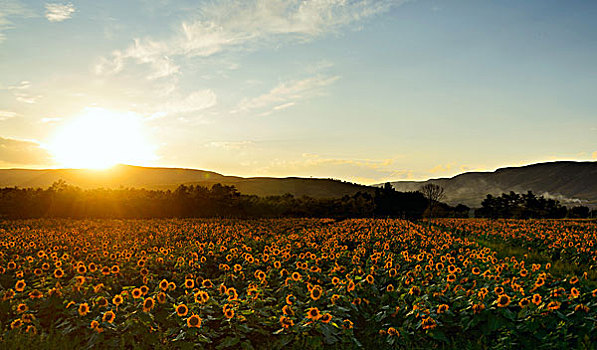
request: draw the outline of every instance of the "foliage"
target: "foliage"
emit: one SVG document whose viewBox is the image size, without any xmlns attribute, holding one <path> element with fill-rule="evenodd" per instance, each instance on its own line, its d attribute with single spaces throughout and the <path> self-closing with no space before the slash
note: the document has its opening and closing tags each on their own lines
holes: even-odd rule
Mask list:
<svg viewBox="0 0 597 350">
<path fill-rule="evenodd" d="M 0 334 L 4 347 L 56 343 L 57 349 L 71 343 L 73 348 L 262 348 L 466 348 L 589 348 L 596 343 L 597 290 L 592 290 L 585 276 L 553 276 L 549 264 L 533 264 L 516 257 L 502 257 L 458 231 L 401 220 L 363 219 L 336 221 L 327 219 L 195 220 L 42 220 L 0 222 Z M 567 227 L 550 221 L 553 230 L 565 231 Z"/>
<path fill-rule="evenodd" d="M 521 195 L 511 191 L 510 193 L 504 193 L 498 197 L 494 197 L 488 194 L 486 198 L 482 203 L 482 208 L 475 211 L 475 217 L 502 218 L 513 218 L 517 219 L 530 218 L 565 218 L 567 213 L 567 208 L 559 203 L 559 201 L 552 199 L 547 199 L 542 196 L 538 197 L 531 191 Z"/>
</svg>

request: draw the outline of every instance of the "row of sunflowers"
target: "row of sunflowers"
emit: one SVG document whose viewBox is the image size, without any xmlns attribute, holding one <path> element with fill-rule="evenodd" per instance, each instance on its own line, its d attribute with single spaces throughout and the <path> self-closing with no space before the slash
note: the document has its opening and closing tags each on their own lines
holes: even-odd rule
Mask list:
<svg viewBox="0 0 597 350">
<path fill-rule="evenodd" d="M 498 258 L 496 252 L 441 227 L 402 220 L 378 219 L 343 220 L 313 219 L 229 220 L 222 219 L 124 220 L 43 220 L 0 222 L 0 342 L 10 339 L 44 339 L 59 336 L 81 347 L 98 348 L 269 348 L 449 348 L 462 346 L 477 348 L 589 348 L 596 343 L 597 290 L 592 290 L 586 276 L 552 276 L 549 264 L 529 264 L 515 257 Z M 537 234 L 545 237 L 546 224 L 564 233 L 574 229 L 556 221 L 536 222 Z M 457 224 L 484 227 L 484 221 L 470 220 Z"/>
</svg>

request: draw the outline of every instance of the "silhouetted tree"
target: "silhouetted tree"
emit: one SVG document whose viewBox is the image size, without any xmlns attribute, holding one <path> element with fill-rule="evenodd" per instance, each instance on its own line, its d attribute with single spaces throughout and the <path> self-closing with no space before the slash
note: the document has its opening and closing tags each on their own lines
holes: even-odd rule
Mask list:
<svg viewBox="0 0 597 350">
<path fill-rule="evenodd" d="M 428 202 L 429 213 L 429 217 L 433 217 L 433 210 L 441 201 L 445 197 L 445 193 L 444 188 L 436 184 L 429 183 L 421 187 L 419 191 L 424 195 Z"/>
</svg>

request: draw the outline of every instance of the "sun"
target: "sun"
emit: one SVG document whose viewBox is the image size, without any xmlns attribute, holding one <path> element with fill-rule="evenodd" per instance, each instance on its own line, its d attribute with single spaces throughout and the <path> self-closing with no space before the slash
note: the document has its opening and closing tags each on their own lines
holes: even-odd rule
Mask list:
<svg viewBox="0 0 597 350">
<path fill-rule="evenodd" d="M 120 163 L 141 165 L 155 159 L 154 148 L 147 140 L 141 116 L 131 113 L 118 113 L 95 107 L 85 109 L 82 114 L 71 121 L 58 130 L 46 147 L 60 167 L 72 168 L 105 169 Z"/>
</svg>

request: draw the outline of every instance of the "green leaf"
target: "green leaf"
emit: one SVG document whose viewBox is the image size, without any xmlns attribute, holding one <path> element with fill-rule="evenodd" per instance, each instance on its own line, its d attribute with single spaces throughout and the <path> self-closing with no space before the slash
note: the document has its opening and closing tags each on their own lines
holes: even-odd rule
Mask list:
<svg viewBox="0 0 597 350">
<path fill-rule="evenodd" d="M 236 337 L 227 337 L 223 339 L 223 341 L 215 348 L 218 349 L 222 349 L 233 346 L 239 343 L 240 342 L 240 338 Z"/>
</svg>

